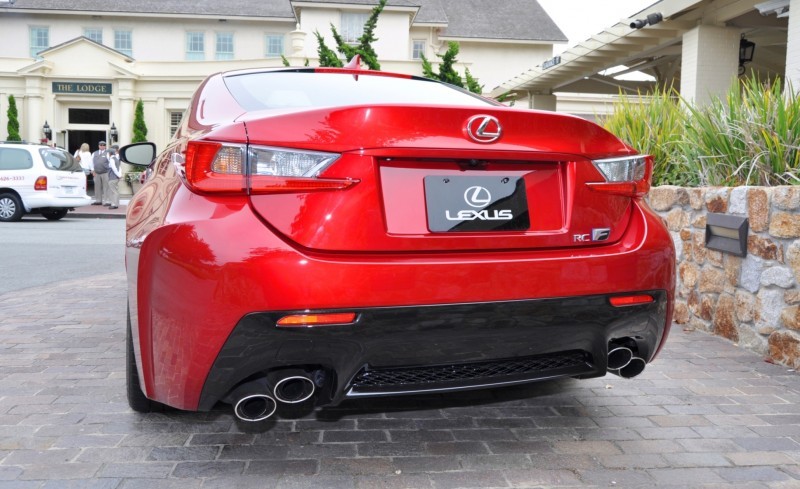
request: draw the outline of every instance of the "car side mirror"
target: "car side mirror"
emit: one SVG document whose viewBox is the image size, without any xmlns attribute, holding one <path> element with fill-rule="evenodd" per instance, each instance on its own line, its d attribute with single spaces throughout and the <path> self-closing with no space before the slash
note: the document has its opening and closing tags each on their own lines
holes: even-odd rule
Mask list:
<svg viewBox="0 0 800 489">
<path fill-rule="evenodd" d="M 121 161 L 134 165 L 141 166 L 150 166 L 156 155 L 156 144 L 149 142 L 143 142 L 127 145 L 122 147 L 119 152 Z"/>
</svg>

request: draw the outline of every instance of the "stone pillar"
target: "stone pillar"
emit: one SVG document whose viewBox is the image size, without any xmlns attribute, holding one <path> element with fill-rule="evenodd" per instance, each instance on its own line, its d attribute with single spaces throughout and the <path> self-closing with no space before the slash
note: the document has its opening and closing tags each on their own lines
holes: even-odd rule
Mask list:
<svg viewBox="0 0 800 489">
<path fill-rule="evenodd" d="M 787 86 L 791 86 L 795 93 L 800 93 L 800 0 L 791 0 L 788 25 L 788 35 L 787 48 L 786 69 L 785 78 Z"/>
<path fill-rule="evenodd" d="M 555 112 L 556 110 L 557 101 L 556 96 L 552 94 L 548 94 L 530 93 L 529 100 L 529 108 L 533 109 L 551 111 Z"/>
<path fill-rule="evenodd" d="M 739 29 L 705 25 L 701 25 L 683 34 L 683 41 L 681 67 L 681 81 L 680 92 L 683 97 L 700 105 L 706 105 L 713 96 L 720 96 L 727 92 L 738 75 L 738 54 L 740 34 Z"/>
</svg>

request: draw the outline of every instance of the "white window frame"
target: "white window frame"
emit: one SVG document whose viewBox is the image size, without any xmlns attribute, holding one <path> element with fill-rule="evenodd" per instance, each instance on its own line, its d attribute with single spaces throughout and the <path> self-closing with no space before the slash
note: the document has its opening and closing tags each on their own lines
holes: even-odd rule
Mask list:
<svg viewBox="0 0 800 489">
<path fill-rule="evenodd" d="M 265 58 L 275 58 L 285 54 L 285 35 L 276 33 L 266 33 L 264 38 L 265 40 Z M 272 42 L 274 41 L 278 43 L 280 49 L 272 49 L 278 46 Z"/>
<path fill-rule="evenodd" d="M 189 61 L 201 61 L 205 60 L 205 31 L 187 31 L 186 34 L 185 55 L 185 59 Z"/>
<path fill-rule="evenodd" d="M 341 24 L 340 35 L 345 42 L 349 44 L 354 44 L 358 43 L 359 39 L 363 34 L 364 30 L 364 26 L 370 16 L 370 13 L 358 12 L 341 12 Z"/>
<path fill-rule="evenodd" d="M 184 112 L 185 111 L 172 110 L 168 110 L 169 130 L 169 140 L 173 137 L 180 126 Z"/>
<path fill-rule="evenodd" d="M 128 29 L 114 29 L 114 49 L 128 56 L 132 57 L 132 30 Z"/>
<path fill-rule="evenodd" d="M 416 60 L 422 60 L 422 55 L 426 55 L 426 44 L 427 44 L 426 40 L 416 39 L 412 39 L 412 48 L 411 59 Z"/>
<path fill-rule="evenodd" d="M 50 26 L 29 26 L 29 53 L 31 58 L 40 58 L 38 53 L 50 47 Z"/>
<path fill-rule="evenodd" d="M 215 36 L 215 60 L 230 60 L 234 59 L 234 32 L 217 32 Z M 229 51 L 220 50 L 222 41 L 223 48 L 229 48 Z"/>
<path fill-rule="evenodd" d="M 103 44 L 103 29 L 95 27 L 85 27 L 83 30 L 83 36 L 91 40 L 100 44 Z M 91 34 L 98 34 L 100 36 L 94 35 Z"/>
</svg>

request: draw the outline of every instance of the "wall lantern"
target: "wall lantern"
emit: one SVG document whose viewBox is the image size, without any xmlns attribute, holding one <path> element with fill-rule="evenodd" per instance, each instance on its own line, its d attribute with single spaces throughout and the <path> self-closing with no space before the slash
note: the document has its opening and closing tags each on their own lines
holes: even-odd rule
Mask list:
<svg viewBox="0 0 800 489">
<path fill-rule="evenodd" d="M 118 137 L 118 133 L 117 128 L 116 128 L 114 123 L 112 122 L 109 133 L 111 142 L 112 144 L 116 142 L 117 142 Z"/>
<path fill-rule="evenodd" d="M 43 126 L 42 131 L 43 129 L 43 134 L 48 141 L 51 139 L 52 134 L 52 130 L 49 125 L 47 121 L 46 121 Z"/>
<path fill-rule="evenodd" d="M 647 15 L 646 19 L 636 19 L 630 23 L 630 29 L 640 29 L 648 25 L 655 25 L 663 20 L 663 15 L 660 13 L 652 13 Z"/>
<path fill-rule="evenodd" d="M 740 40 L 739 49 L 739 75 L 743 75 L 745 72 L 745 63 L 752 62 L 755 48 L 755 43 L 748 40 L 744 37 L 743 33 Z"/>
<path fill-rule="evenodd" d="M 747 256 L 747 240 L 749 228 L 748 218 L 723 214 L 709 213 L 707 216 L 705 239 L 706 248 L 720 251 L 725 253 L 732 254 L 742 257 Z"/>
</svg>

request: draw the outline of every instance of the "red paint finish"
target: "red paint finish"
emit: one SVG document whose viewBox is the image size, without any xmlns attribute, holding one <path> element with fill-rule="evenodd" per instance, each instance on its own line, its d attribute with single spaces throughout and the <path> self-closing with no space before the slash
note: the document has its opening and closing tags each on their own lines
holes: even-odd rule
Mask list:
<svg viewBox="0 0 800 489">
<path fill-rule="evenodd" d="M 673 243 L 661 220 L 640 199 L 591 190 L 590 184 L 605 182 L 590 160 L 637 153 L 594 124 L 574 117 L 493 106 L 383 105 L 264 110 L 248 114 L 228 92 L 222 75 L 214 75 L 201 86 L 176 137 L 152 164 L 146 186 L 132 198 L 128 212 L 126 257 L 134 341 L 141 381 L 149 398 L 182 409 L 197 409 L 203 387 L 217 356 L 241 319 L 252 312 L 351 310 L 375 307 L 476 303 L 630 293 L 648 290 L 667 290 L 668 301 L 664 333 L 650 351 L 662 348 L 671 320 L 675 261 Z M 256 195 L 248 190 L 247 175 L 235 176 L 245 187 L 218 195 L 196 190 L 181 176 L 189 141 L 288 148 L 341 154 L 337 160 L 318 174 L 303 178 L 353 182 L 344 188 Z M 429 231 L 424 180 L 428 176 L 481 177 L 496 175 L 522 178 L 531 226 L 523 231 L 435 232 Z M 472 142 L 465 133 L 466 120 L 477 114 L 493 115 L 502 126 L 502 138 L 491 144 Z M 586 240 L 597 229 L 609 229 L 602 241 Z M 353 76 L 348 72 L 320 76 Z M 359 80 L 374 75 L 359 72 Z"/>
</svg>

